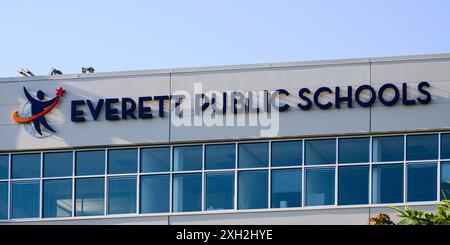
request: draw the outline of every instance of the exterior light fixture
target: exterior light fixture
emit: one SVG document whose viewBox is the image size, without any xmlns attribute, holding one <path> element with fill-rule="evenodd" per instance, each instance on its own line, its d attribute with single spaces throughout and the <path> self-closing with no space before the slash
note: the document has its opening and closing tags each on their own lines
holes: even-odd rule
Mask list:
<svg viewBox="0 0 450 245">
<path fill-rule="evenodd" d="M 62 75 L 63 73 L 61 71 L 54 68 L 53 68 L 49 71 L 48 75 Z"/>
<path fill-rule="evenodd" d="M 94 73 L 95 71 L 96 70 L 92 67 L 87 67 L 89 68 L 82 67 L 82 73 Z"/>
<path fill-rule="evenodd" d="M 18 73 L 26 77 L 35 76 L 30 70 L 26 68 L 22 68 L 22 69 L 18 71 Z"/>
</svg>

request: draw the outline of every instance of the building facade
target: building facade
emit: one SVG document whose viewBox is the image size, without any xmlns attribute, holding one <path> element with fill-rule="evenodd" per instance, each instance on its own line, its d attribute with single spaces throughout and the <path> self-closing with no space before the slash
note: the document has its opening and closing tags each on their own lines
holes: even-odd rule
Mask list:
<svg viewBox="0 0 450 245">
<path fill-rule="evenodd" d="M 391 205 L 432 210 L 450 188 L 450 106 L 450 54 L 430 55 L 213 67 L 11 78 L 0 78 L 0 224 L 368 224 L 368 218 L 382 212 L 392 214 Z"/>
</svg>

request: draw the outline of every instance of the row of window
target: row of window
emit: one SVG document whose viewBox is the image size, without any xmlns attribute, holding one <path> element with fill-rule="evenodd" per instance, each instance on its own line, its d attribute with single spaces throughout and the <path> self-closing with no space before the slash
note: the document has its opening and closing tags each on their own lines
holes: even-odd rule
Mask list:
<svg viewBox="0 0 450 245">
<path fill-rule="evenodd" d="M 322 140 L 305 140 L 305 155 L 303 155 L 303 141 L 277 141 L 271 143 L 271 167 L 294 166 L 299 166 L 303 164 L 302 158 L 305 157 L 305 165 L 335 164 L 338 155 L 338 163 L 365 163 L 370 162 L 370 137 L 360 137 L 358 138 L 326 139 Z M 404 136 L 372 137 L 372 162 L 388 162 L 403 161 L 406 157 L 406 161 L 434 160 L 438 159 L 438 133 L 428 135 L 411 135 L 406 137 L 406 154 L 404 154 Z M 108 150 L 106 155 L 105 150 L 93 151 L 76 151 L 75 156 L 75 176 L 104 175 L 106 165 L 108 174 L 138 173 L 138 149 L 116 149 Z M 169 172 L 171 167 L 171 147 L 144 148 L 140 150 L 140 173 Z M 244 168 L 269 167 L 269 142 L 238 144 L 238 168 Z M 235 169 L 235 144 L 205 145 L 205 170 L 226 169 Z M 194 171 L 203 169 L 203 150 L 201 145 L 197 146 L 179 146 L 173 147 L 173 171 Z M 36 178 L 41 178 L 41 154 L 11 154 L 11 179 Z M 73 152 L 68 152 L 43 153 L 43 177 L 61 177 L 73 175 Z M 441 143 L 441 159 L 450 159 L 450 134 L 442 134 Z M 9 179 L 9 155 L 0 155 L 0 179 Z"/>
<path fill-rule="evenodd" d="M 155 213 L 206 211 L 210 210 L 284 208 L 327 205 L 355 205 L 396 203 L 426 201 L 436 201 L 439 195 L 449 190 L 450 172 L 450 134 L 410 135 L 298 140 L 246 143 L 231 143 L 183 146 L 37 153 L 0 155 L 0 219 L 43 218 L 118 214 Z"/>
<path fill-rule="evenodd" d="M 117 177 L 101 177 L 92 178 L 43 180 L 42 185 L 42 218 L 72 217 L 73 200 L 75 201 L 74 216 L 104 215 L 106 206 L 107 214 L 136 214 L 138 199 L 139 203 L 139 213 L 170 213 L 170 174 Z M 304 169 L 288 169 L 239 171 L 237 175 L 237 209 L 257 209 L 272 208 L 284 208 L 335 204 L 335 168 L 316 168 L 303 170 Z M 372 204 L 388 203 L 404 203 L 404 164 L 372 165 Z M 338 167 L 337 205 L 348 205 L 369 204 L 369 188 L 370 165 Z M 407 202 L 428 201 L 437 201 L 437 163 L 415 163 L 406 165 L 407 176 Z M 203 210 L 226 210 L 235 208 L 235 171 L 228 172 L 213 172 L 205 174 L 204 206 Z M 202 210 L 202 173 L 173 174 L 173 212 L 186 212 Z M 11 182 L 11 219 L 40 218 L 40 181 L 35 181 Z M 8 182 L 2 182 L 0 186 L 0 219 L 8 219 Z M 450 163 L 441 163 L 441 195 L 450 191 Z M 306 171 L 306 188 L 302 188 L 302 171 Z M 269 201 L 269 174 L 271 174 L 270 203 Z M 108 185 L 106 200 L 105 204 L 105 184 Z M 138 177 L 140 183 L 137 187 Z M 71 197 L 74 189 L 75 195 Z M 302 190 L 306 192 L 303 197 Z M 137 193 L 139 187 L 139 199 Z"/>
</svg>

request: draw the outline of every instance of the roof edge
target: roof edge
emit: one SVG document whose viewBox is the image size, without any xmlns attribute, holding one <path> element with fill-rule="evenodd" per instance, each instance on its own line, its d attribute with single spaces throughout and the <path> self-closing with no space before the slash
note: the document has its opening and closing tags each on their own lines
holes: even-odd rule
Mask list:
<svg viewBox="0 0 450 245">
<path fill-rule="evenodd" d="M 201 67 L 175 68 L 141 70 L 103 72 L 83 74 L 45 75 L 30 77 L 8 77 L 0 78 L 0 82 L 23 82 L 49 80 L 58 80 L 75 79 L 79 78 L 83 79 L 92 78 L 115 77 L 140 76 L 147 75 L 163 75 L 189 73 L 211 72 L 245 70 L 251 70 L 269 68 L 307 67 L 314 66 L 322 66 L 345 65 L 369 63 L 396 62 L 411 61 L 434 60 L 450 59 L 450 53 L 442 53 L 440 54 L 410 55 L 364 58 L 338 59 L 307 61 L 281 62 L 271 63 L 242 64 L 238 65 L 205 66 Z"/>
</svg>

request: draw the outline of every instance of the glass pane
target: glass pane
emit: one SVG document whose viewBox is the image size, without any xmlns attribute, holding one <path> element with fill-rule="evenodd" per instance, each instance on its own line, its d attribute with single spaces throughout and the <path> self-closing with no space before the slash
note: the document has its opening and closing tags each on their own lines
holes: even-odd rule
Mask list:
<svg viewBox="0 0 450 245">
<path fill-rule="evenodd" d="M 301 205 L 301 197 L 302 195 L 301 191 L 302 183 L 302 173 L 300 169 L 295 169 L 291 170 L 272 170 L 272 189 L 271 202 L 272 208 L 277 208 L 300 207 Z"/>
<path fill-rule="evenodd" d="M 245 171 L 239 172 L 238 179 L 238 209 L 260 209 L 268 207 L 268 171 Z"/>
<path fill-rule="evenodd" d="M 8 174 L 9 166 L 9 156 L 7 155 L 0 155 L 0 179 L 7 179 L 9 178 Z"/>
<path fill-rule="evenodd" d="M 124 177 L 120 178 L 112 178 L 108 179 L 108 214 L 117 214 L 136 213 L 136 191 L 137 187 L 136 182 L 136 177 Z"/>
<path fill-rule="evenodd" d="M 173 175 L 173 211 L 178 212 L 201 211 L 201 206 L 202 178 L 202 174 L 182 174 L 178 175 Z"/>
<path fill-rule="evenodd" d="M 16 179 L 25 178 L 39 178 L 40 176 L 40 159 L 41 155 L 39 154 L 25 154 L 21 155 L 12 155 L 12 178 Z"/>
<path fill-rule="evenodd" d="M 370 138 L 347 138 L 343 139 L 339 139 L 339 163 L 362 163 L 369 162 L 369 154 L 370 142 Z"/>
<path fill-rule="evenodd" d="M 333 205 L 335 202 L 335 168 L 322 168 L 320 169 L 308 169 L 306 172 L 306 206 L 329 205 Z"/>
<path fill-rule="evenodd" d="M 338 188 L 338 205 L 347 205 L 368 204 L 369 200 L 369 166 L 353 166 L 351 167 L 340 167 L 338 173 L 339 176 L 338 181 L 339 181 Z"/>
<path fill-rule="evenodd" d="M 182 147 L 175 147 L 173 148 L 174 154 L 173 158 L 174 170 L 176 171 L 180 171 L 201 170 L 202 168 L 202 146 L 184 146 Z"/>
<path fill-rule="evenodd" d="M 56 153 L 45 153 L 44 156 L 44 177 L 51 177 L 68 176 L 72 176 L 73 162 L 73 153 L 71 152 L 60 152 Z"/>
<path fill-rule="evenodd" d="M 419 135 L 407 136 L 407 160 L 429 160 L 438 158 L 438 134 L 434 135 Z"/>
<path fill-rule="evenodd" d="M 104 178 L 88 178 L 86 179 L 76 179 L 76 204 L 75 208 L 76 216 L 81 216 L 104 215 L 104 183 Z"/>
<path fill-rule="evenodd" d="M 108 174 L 112 174 L 137 173 L 137 162 L 138 153 L 137 149 L 121 149 L 119 150 L 109 150 L 108 153 Z"/>
<path fill-rule="evenodd" d="M 39 218 L 40 186 L 39 182 L 17 182 L 12 184 L 12 219 L 29 218 Z"/>
<path fill-rule="evenodd" d="M 268 143 L 247 143 L 245 144 L 239 144 L 239 168 L 247 168 L 264 167 L 268 167 L 269 157 L 269 147 Z"/>
<path fill-rule="evenodd" d="M 143 173 L 154 172 L 169 172 L 170 170 L 170 147 L 165 147 L 161 148 L 153 148 L 141 149 L 141 159 L 140 157 L 141 165 L 141 172 Z"/>
<path fill-rule="evenodd" d="M 43 208 L 44 212 L 43 215 L 45 218 L 60 217 L 70 217 L 72 214 L 72 179 L 66 179 L 64 180 L 47 180 L 43 182 Z"/>
<path fill-rule="evenodd" d="M 228 144 L 226 145 L 208 145 L 205 147 L 206 169 L 231 169 L 235 168 L 235 144 Z"/>
<path fill-rule="evenodd" d="M 450 134 L 441 134 L 441 159 L 450 159 Z"/>
<path fill-rule="evenodd" d="M 403 164 L 391 164 L 387 165 L 373 165 L 373 177 L 372 195 L 373 203 L 377 204 L 386 203 L 403 203 L 403 174 L 404 170 L 403 168 Z"/>
<path fill-rule="evenodd" d="M 403 161 L 404 159 L 404 136 L 388 136 L 386 137 L 373 137 L 373 161 L 376 162 Z"/>
<path fill-rule="evenodd" d="M 233 171 L 228 173 L 210 173 L 206 174 L 206 210 L 215 210 L 234 209 L 234 175 Z"/>
<path fill-rule="evenodd" d="M 336 139 L 328 139 L 326 140 L 313 140 L 305 141 L 305 157 L 306 165 L 332 164 L 336 164 Z"/>
<path fill-rule="evenodd" d="M 437 163 L 425 163 L 423 164 L 408 164 L 408 175 L 407 198 L 408 202 L 421 201 L 432 201 L 436 200 L 437 196 Z"/>
<path fill-rule="evenodd" d="M 8 219 L 8 182 L 0 182 L 0 220 L 4 220 Z"/>
<path fill-rule="evenodd" d="M 104 175 L 105 173 L 105 152 L 106 151 L 103 150 L 99 151 L 94 151 L 76 152 L 76 175 L 78 176 L 89 175 Z"/>
<path fill-rule="evenodd" d="M 441 200 L 448 199 L 446 200 L 450 200 L 450 162 L 444 162 L 446 163 L 441 163 L 441 191 L 440 196 L 441 194 Z"/>
<path fill-rule="evenodd" d="M 141 176 L 140 197 L 140 205 L 141 213 L 164 213 L 169 212 L 170 198 L 170 175 L 155 175 L 153 176 Z"/>
<path fill-rule="evenodd" d="M 286 142 L 272 142 L 272 166 L 293 166 L 302 164 L 302 141 L 290 141 Z"/>
</svg>

